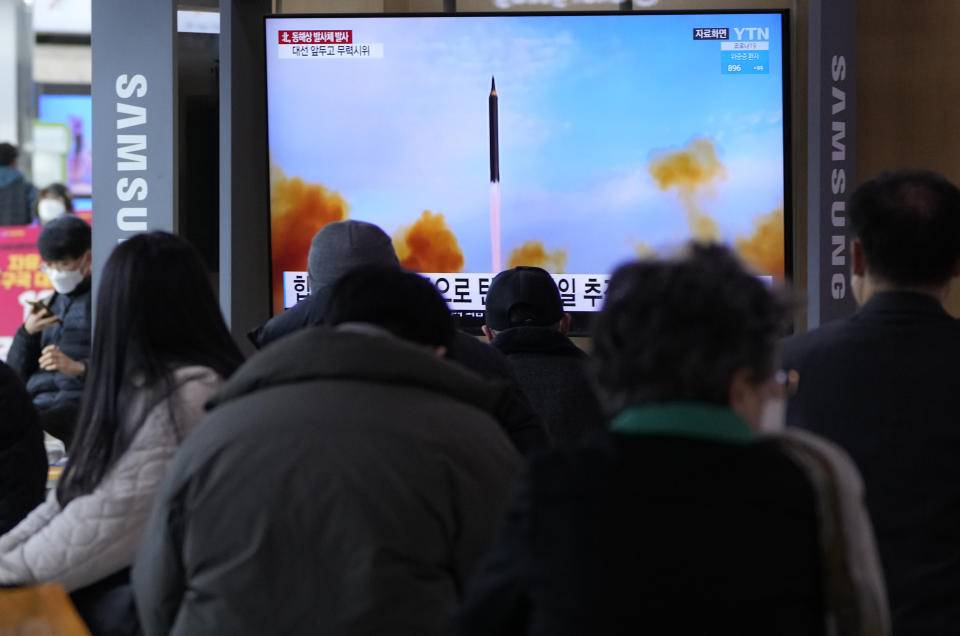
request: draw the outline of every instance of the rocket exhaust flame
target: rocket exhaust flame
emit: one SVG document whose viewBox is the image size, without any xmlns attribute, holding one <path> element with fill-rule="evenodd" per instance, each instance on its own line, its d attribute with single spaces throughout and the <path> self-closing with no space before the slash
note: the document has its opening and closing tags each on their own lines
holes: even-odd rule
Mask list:
<svg viewBox="0 0 960 636">
<path fill-rule="evenodd" d="M 491 251 L 491 272 L 495 274 L 501 271 L 502 267 L 501 242 L 500 215 L 500 186 L 499 182 L 491 182 L 490 187 L 490 211 Z"/>
<path fill-rule="evenodd" d="M 498 273 L 502 268 L 500 214 L 500 186 L 498 136 L 498 98 L 495 86 L 495 78 L 491 76 L 491 91 L 488 99 L 489 125 L 490 175 L 491 186 L 490 191 L 490 223 L 491 245 L 491 272 Z"/>
</svg>

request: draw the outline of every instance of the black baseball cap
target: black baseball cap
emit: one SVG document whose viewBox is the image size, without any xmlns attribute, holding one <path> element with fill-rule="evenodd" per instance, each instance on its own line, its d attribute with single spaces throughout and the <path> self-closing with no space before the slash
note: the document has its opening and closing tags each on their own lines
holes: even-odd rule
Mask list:
<svg viewBox="0 0 960 636">
<path fill-rule="evenodd" d="M 520 266 L 500 272 L 491 282 L 487 296 L 485 322 L 490 329 L 498 331 L 521 326 L 548 326 L 559 322 L 564 316 L 563 304 L 556 284 L 550 274 L 545 270 L 537 267 Z"/>
</svg>

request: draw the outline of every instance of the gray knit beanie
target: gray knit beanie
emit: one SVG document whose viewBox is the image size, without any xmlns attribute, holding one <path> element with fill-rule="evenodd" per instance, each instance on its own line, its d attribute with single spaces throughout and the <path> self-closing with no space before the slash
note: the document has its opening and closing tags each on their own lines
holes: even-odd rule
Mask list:
<svg viewBox="0 0 960 636">
<path fill-rule="evenodd" d="M 312 240 L 308 255 L 308 274 L 312 293 L 316 293 L 320 290 L 333 284 L 344 274 L 355 267 L 368 264 L 380 264 L 400 267 L 391 239 L 383 230 L 374 224 L 355 220 L 346 220 L 328 224 L 315 234 Z"/>
</svg>

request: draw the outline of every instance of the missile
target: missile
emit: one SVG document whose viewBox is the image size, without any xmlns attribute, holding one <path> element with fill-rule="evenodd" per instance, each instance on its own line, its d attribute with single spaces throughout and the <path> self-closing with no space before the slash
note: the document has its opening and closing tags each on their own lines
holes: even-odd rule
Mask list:
<svg viewBox="0 0 960 636">
<path fill-rule="evenodd" d="M 498 98 L 495 86 L 495 81 L 492 75 L 491 80 L 491 90 L 488 101 L 489 105 L 490 165 L 490 182 L 500 182 L 499 165 L 498 134 Z"/>
<path fill-rule="evenodd" d="M 500 186 L 498 136 L 498 99 L 496 91 L 494 78 L 491 77 L 491 91 L 489 97 L 490 160 L 490 222 L 491 244 L 491 272 L 495 274 L 501 271 L 502 260 L 501 253 L 500 204 Z"/>
</svg>

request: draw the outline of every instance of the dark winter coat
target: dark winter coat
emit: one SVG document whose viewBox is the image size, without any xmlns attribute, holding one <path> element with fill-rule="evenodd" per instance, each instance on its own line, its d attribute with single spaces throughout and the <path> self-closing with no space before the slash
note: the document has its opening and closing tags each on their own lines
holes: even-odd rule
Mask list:
<svg viewBox="0 0 960 636">
<path fill-rule="evenodd" d="M 0 226 L 21 225 L 30 224 L 37 199 L 37 189 L 27 181 L 22 173 L 10 167 L 0 167 Z"/>
<path fill-rule="evenodd" d="M 587 355 L 565 335 L 554 329 L 542 327 L 516 327 L 498 333 L 491 344 L 507 357 L 523 391 L 540 417 L 553 441 L 559 443 L 573 443 L 587 431 L 604 427 L 604 416 L 587 371 Z"/>
<path fill-rule="evenodd" d="M 452 359 L 485 378 L 506 382 L 508 386 L 495 410 L 497 420 L 520 453 L 526 456 L 549 446 L 548 436 L 538 414 L 529 403 L 508 363 L 498 352 L 474 337 L 462 332 L 457 332 L 453 345 L 448 353 L 448 358 Z M 257 348 L 262 348 L 283 337 L 309 326 L 323 325 L 329 288 L 324 288 L 272 318 L 265 324 L 249 332 L 248 337 Z"/>
<path fill-rule="evenodd" d="M 22 325 L 17 331 L 8 354 L 7 361 L 25 383 L 36 407 L 41 411 L 70 404 L 78 406 L 83 390 L 83 379 L 69 376 L 58 371 L 41 370 L 38 362 L 42 349 L 53 343 L 67 356 L 86 365 L 89 361 L 91 341 L 91 305 L 92 299 L 90 278 L 87 278 L 70 294 L 55 294 L 49 304 L 51 312 L 60 318 L 60 322 L 35 334 L 28 334 Z"/>
<path fill-rule="evenodd" d="M 464 636 L 568 636 L 658 633 L 697 636 L 708 634 L 814 636 L 825 632 L 816 495 L 804 472 L 771 441 L 728 440 L 668 433 L 640 434 L 594 431 L 577 447 L 555 450 L 531 460 L 530 468 L 512 502 L 494 548 L 477 568 L 458 620 L 458 633 Z M 711 422 L 700 425 L 703 431 L 714 427 Z"/>
<path fill-rule="evenodd" d="M 43 440 L 43 434 L 37 422 L 36 414 L 23 383 L 8 366 L 0 361 L 0 536 L 13 527 L 32 510 L 43 501 L 47 476 L 47 460 Z"/>
<path fill-rule="evenodd" d="M 887 585 L 895 634 L 939 635 L 960 633 L 960 460 L 960 419 L 957 414 L 957 390 L 960 385 L 960 326 L 934 298 L 918 294 L 892 292 L 875 295 L 853 316 L 787 339 L 782 350 L 784 366 L 799 372 L 798 392 L 788 401 L 788 424 L 804 428 L 834 441 L 851 456 L 861 471 Z"/>
<path fill-rule="evenodd" d="M 248 361 L 229 381 L 204 425 L 185 444 L 170 468 L 132 575 L 144 633 L 151 635 L 374 634 L 440 635 L 460 598 L 467 575 L 488 544 L 522 460 L 489 414 L 501 389 L 419 347 L 388 337 L 310 328 L 276 343 Z"/>
</svg>

